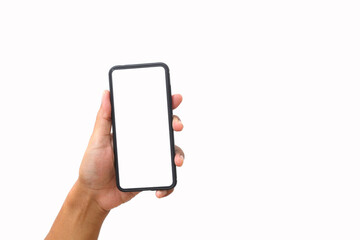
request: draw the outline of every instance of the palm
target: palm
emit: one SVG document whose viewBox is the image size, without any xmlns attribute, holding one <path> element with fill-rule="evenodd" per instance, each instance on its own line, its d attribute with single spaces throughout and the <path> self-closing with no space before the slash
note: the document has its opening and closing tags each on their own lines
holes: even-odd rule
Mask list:
<svg viewBox="0 0 360 240">
<path fill-rule="evenodd" d="M 79 180 L 95 193 L 99 206 L 106 210 L 109 210 L 119 205 L 128 201 L 135 196 L 138 192 L 122 192 L 118 190 L 116 184 L 114 167 L 113 166 L 114 162 L 114 158 L 112 142 L 112 136 L 108 135 L 101 144 L 93 144 L 94 141 L 90 141 L 88 148 L 84 156 L 83 162 L 80 168 L 80 175 Z"/>
</svg>

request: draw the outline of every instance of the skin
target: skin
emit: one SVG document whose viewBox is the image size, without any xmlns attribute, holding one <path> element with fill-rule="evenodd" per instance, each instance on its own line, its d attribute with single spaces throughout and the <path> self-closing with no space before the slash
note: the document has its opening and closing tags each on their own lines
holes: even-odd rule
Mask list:
<svg viewBox="0 0 360 240">
<path fill-rule="evenodd" d="M 111 110 L 110 95 L 109 91 L 104 91 L 100 108 L 98 112 L 93 132 L 83 158 L 80 168 L 78 178 L 68 195 L 46 238 L 47 240 L 54 239 L 75 239 L 79 240 L 84 239 L 97 239 L 103 222 L 110 210 L 128 201 L 137 195 L 140 192 L 122 192 L 117 189 L 115 177 L 113 147 L 111 129 Z M 184 152 L 177 146 L 175 146 L 176 155 L 174 160 L 177 167 L 182 166 L 184 161 Z M 174 115 L 172 124 L 175 131 L 181 131 L 183 128 L 180 118 Z M 176 109 L 182 101 L 182 97 L 179 93 L 172 96 L 173 109 Z M 172 193 L 174 189 L 168 190 L 156 191 L 156 197 L 161 198 L 165 197 Z"/>
</svg>

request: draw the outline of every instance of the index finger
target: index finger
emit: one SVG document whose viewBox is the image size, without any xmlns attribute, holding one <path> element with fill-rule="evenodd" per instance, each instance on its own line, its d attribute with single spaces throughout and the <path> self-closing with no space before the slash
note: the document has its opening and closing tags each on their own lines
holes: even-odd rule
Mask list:
<svg viewBox="0 0 360 240">
<path fill-rule="evenodd" d="M 182 99 L 183 99 L 181 94 L 175 94 L 173 95 L 172 96 L 172 108 L 175 109 L 179 106 L 182 101 Z"/>
</svg>

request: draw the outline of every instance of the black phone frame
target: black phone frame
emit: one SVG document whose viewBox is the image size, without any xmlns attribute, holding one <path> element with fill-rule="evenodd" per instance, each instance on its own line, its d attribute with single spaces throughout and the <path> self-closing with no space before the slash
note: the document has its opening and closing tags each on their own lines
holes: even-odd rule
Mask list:
<svg viewBox="0 0 360 240">
<path fill-rule="evenodd" d="M 109 71 L 109 85 L 110 89 L 111 111 L 113 138 L 114 162 L 115 173 L 116 177 L 116 184 L 119 190 L 123 192 L 134 192 L 150 190 L 167 190 L 171 189 L 175 187 L 177 183 L 177 178 L 175 160 L 174 162 L 175 155 L 174 138 L 174 134 L 172 124 L 173 119 L 172 104 L 172 100 L 169 67 L 165 63 L 161 62 L 156 62 L 154 63 L 133 64 L 125 65 L 117 65 L 112 67 Z M 171 156 L 171 163 L 172 169 L 173 183 L 169 186 L 144 187 L 140 188 L 122 188 L 120 184 L 118 166 L 117 144 L 116 137 L 116 124 L 114 107 L 113 94 L 113 84 L 112 73 L 117 70 L 131 69 L 140 68 L 149 68 L 152 67 L 163 67 L 165 71 L 166 88 L 167 96 L 168 117 L 169 131 L 170 144 Z"/>
</svg>

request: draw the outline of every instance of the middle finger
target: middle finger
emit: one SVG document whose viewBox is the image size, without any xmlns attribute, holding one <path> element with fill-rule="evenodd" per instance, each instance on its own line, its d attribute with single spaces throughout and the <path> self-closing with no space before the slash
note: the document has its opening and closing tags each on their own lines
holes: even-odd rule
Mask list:
<svg viewBox="0 0 360 240">
<path fill-rule="evenodd" d="M 183 129 L 183 125 L 180 119 L 177 115 L 173 115 L 173 117 L 172 126 L 175 131 L 181 131 Z"/>
</svg>

